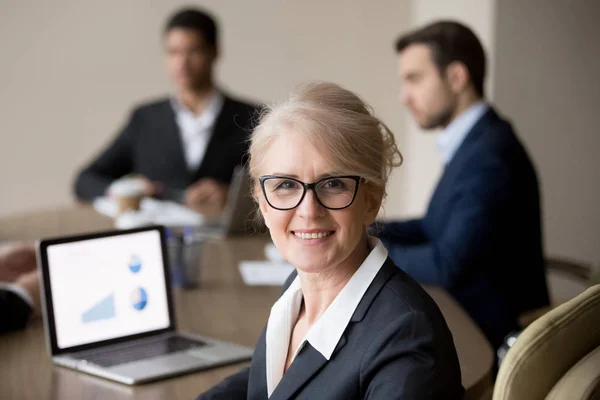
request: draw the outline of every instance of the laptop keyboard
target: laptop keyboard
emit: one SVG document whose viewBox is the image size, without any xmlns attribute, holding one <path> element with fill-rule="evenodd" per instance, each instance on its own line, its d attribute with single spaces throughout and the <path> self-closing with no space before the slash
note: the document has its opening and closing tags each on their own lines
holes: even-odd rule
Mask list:
<svg viewBox="0 0 600 400">
<path fill-rule="evenodd" d="M 125 347 L 120 347 L 116 349 L 108 351 L 95 351 L 92 353 L 82 353 L 75 355 L 80 359 L 104 367 L 108 367 L 149 358 L 160 356 L 205 346 L 207 344 L 201 341 L 188 339 L 184 337 L 177 336 L 173 336 L 154 341 L 141 343 Z"/>
</svg>

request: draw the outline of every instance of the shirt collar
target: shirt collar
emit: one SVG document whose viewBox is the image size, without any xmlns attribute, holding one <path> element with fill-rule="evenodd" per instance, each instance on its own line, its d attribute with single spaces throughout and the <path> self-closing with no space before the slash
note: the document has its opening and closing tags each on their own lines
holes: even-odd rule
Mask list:
<svg viewBox="0 0 600 400">
<path fill-rule="evenodd" d="M 184 117 L 193 119 L 199 122 L 203 122 L 207 125 L 212 125 L 218 116 L 224 104 L 224 97 L 218 89 L 213 88 L 210 95 L 210 99 L 206 107 L 200 115 L 195 115 L 174 96 L 170 98 L 171 105 L 178 119 L 179 118 Z"/>
<path fill-rule="evenodd" d="M 370 237 L 369 242 L 372 248 L 371 252 L 338 295 L 309 331 L 305 339 L 297 349 L 301 349 L 304 343 L 308 342 L 328 360 L 330 359 L 360 301 L 387 258 L 388 252 L 379 239 Z M 296 278 L 281 298 L 286 297 L 285 302 L 289 301 L 288 297 L 296 300 L 301 292 L 300 278 Z M 298 318 L 297 313 L 293 316 Z"/>
<path fill-rule="evenodd" d="M 449 124 L 438 139 L 438 149 L 442 155 L 445 165 L 449 164 L 458 149 L 472 128 L 488 109 L 489 105 L 483 101 L 480 101 L 472 105 Z"/>
</svg>

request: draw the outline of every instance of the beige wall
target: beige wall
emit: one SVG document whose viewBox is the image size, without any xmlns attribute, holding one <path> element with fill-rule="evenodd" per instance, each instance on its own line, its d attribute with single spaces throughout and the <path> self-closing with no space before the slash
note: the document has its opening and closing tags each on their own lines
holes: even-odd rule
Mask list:
<svg viewBox="0 0 600 400">
<path fill-rule="evenodd" d="M 503 0 L 498 2 L 496 69 L 495 85 L 497 105 L 512 120 L 536 164 L 542 186 L 546 249 L 548 254 L 568 257 L 596 264 L 600 261 L 600 168 L 597 161 L 600 148 L 600 114 L 598 110 L 600 103 L 600 85 L 598 81 L 600 62 L 598 17 L 600 13 L 600 3 L 595 0 L 583 0 L 568 2 L 537 0 Z"/>
<path fill-rule="evenodd" d="M 599 170 L 594 161 L 600 145 L 598 112 L 594 108 L 600 101 L 595 77 L 600 69 L 599 55 L 592 38 L 600 37 L 599 27 L 591 17 L 598 14 L 598 1 L 561 2 L 505 0 L 438 0 L 316 1 L 259 0 L 227 2 L 213 0 L 201 2 L 218 16 L 222 25 L 223 56 L 219 66 L 219 80 L 232 92 L 266 102 L 280 98 L 302 79 L 334 80 L 357 92 L 370 102 L 395 133 L 406 160 L 404 166 L 392 176 L 385 214 L 390 217 L 422 214 L 442 167 L 435 145 L 436 135 L 420 132 L 399 105 L 393 41 L 399 33 L 438 18 L 456 18 L 470 25 L 480 37 L 491 59 L 487 91 L 500 110 L 512 119 L 538 167 L 543 187 L 546 244 L 549 253 L 597 263 L 600 259 Z M 70 192 L 74 171 L 109 141 L 136 102 L 169 92 L 169 85 L 163 72 L 160 31 L 168 13 L 185 2 L 170 0 L 141 0 L 89 2 L 74 0 L 2 0 L 0 19 L 0 47 L 3 51 L 0 81 L 0 215 L 73 202 Z"/>
<path fill-rule="evenodd" d="M 192 3 L 169 0 L 139 0 L 91 2 L 60 0 L 50 1 L 2 0 L 0 16 L 0 48 L 4 50 L 0 69 L 0 179 L 3 189 L 0 198 L 0 214 L 72 203 L 71 185 L 75 171 L 112 138 L 134 104 L 142 100 L 167 93 L 169 85 L 163 72 L 160 33 L 166 16 L 179 5 Z M 378 0 L 375 7 L 368 1 L 285 1 L 271 0 L 226 2 L 213 0 L 201 2 L 218 16 L 222 25 L 222 55 L 218 75 L 224 87 L 236 94 L 263 101 L 279 100 L 298 82 L 305 79 L 331 80 L 342 84 L 363 96 L 394 131 L 399 132 L 405 123 L 398 107 L 393 38 L 409 24 L 409 2 Z M 390 204 L 397 204 L 401 195 L 396 178 L 391 187 Z"/>
</svg>

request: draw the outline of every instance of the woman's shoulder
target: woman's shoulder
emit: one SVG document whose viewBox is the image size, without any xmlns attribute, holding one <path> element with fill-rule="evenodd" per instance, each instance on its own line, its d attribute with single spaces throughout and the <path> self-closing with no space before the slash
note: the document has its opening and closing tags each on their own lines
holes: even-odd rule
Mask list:
<svg viewBox="0 0 600 400">
<path fill-rule="evenodd" d="M 451 334 L 442 314 L 434 301 L 420 285 L 388 259 L 384 264 L 363 299 L 368 305 L 361 321 L 351 328 L 348 341 L 353 344 L 353 353 L 361 355 L 361 380 L 371 388 L 392 388 L 397 393 L 404 389 L 409 393 L 423 392 L 424 398 L 462 398 L 461 376 L 458 358 Z"/>
<path fill-rule="evenodd" d="M 403 320 L 407 323 L 413 323 L 417 319 L 427 323 L 433 330 L 441 330 L 442 334 L 447 333 L 447 326 L 444 318 L 436 303 L 420 284 L 394 264 L 392 260 L 388 258 L 377 275 L 370 288 L 373 292 L 370 295 L 368 290 L 364 297 L 372 297 L 372 303 L 367 312 L 365 318 L 384 321 Z"/>
</svg>

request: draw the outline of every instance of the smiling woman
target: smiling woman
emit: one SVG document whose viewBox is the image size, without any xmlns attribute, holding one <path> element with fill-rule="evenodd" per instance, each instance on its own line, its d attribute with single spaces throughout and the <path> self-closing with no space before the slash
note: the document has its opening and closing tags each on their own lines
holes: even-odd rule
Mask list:
<svg viewBox="0 0 600 400">
<path fill-rule="evenodd" d="M 267 326 L 256 347 L 251 367 L 228 379 L 199 398 L 204 399 L 316 399 L 457 399 L 463 396 L 458 360 L 451 335 L 437 306 L 418 284 L 394 265 L 380 241 L 367 235 L 367 229 L 374 221 L 382 203 L 389 172 L 403 161 L 389 129 L 358 96 L 332 83 L 310 83 L 298 87 L 288 100 L 265 111 L 253 134 L 250 149 L 250 173 L 254 183 L 254 196 L 273 241 L 281 253 L 297 270 L 286 281 L 282 295 L 272 308 Z"/>
</svg>

